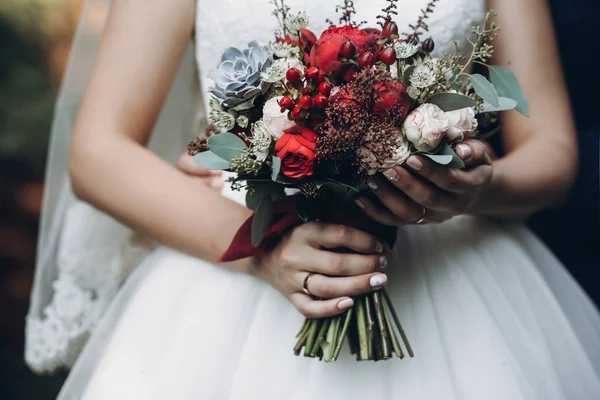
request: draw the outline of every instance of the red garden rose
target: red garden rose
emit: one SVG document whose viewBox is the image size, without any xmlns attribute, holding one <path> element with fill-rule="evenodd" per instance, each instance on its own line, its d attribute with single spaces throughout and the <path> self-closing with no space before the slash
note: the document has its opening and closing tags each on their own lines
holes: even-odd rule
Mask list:
<svg viewBox="0 0 600 400">
<path fill-rule="evenodd" d="M 373 113 L 382 117 L 386 116 L 388 110 L 393 107 L 399 109 L 402 113 L 402 119 L 405 119 L 410 110 L 411 100 L 405 88 L 401 83 L 392 81 L 386 83 L 376 84 L 374 88 L 376 92 L 375 98 L 375 102 L 373 106 Z"/>
<path fill-rule="evenodd" d="M 282 160 L 281 168 L 281 172 L 286 176 L 293 179 L 298 179 L 303 177 L 310 176 L 314 173 L 315 163 L 315 151 L 317 134 L 311 130 L 302 126 L 296 125 L 284 131 L 284 133 L 277 142 L 275 148 L 276 156 Z"/>
<path fill-rule="evenodd" d="M 330 73 L 338 75 L 342 73 L 349 65 L 340 61 L 339 56 L 342 45 L 348 41 L 352 41 L 356 47 L 359 54 L 363 52 L 369 40 L 369 36 L 366 32 L 355 27 L 346 25 L 341 27 L 332 27 L 323 32 L 320 38 L 312 47 L 309 59 L 310 65 L 317 66 L 323 73 L 328 74 Z"/>
</svg>

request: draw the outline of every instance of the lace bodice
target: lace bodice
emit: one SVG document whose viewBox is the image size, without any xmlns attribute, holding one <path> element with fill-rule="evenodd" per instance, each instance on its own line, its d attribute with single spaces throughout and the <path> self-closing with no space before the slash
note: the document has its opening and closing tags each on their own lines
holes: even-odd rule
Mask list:
<svg viewBox="0 0 600 400">
<path fill-rule="evenodd" d="M 63 218 L 56 258 L 56 276 L 45 276 L 41 279 L 53 282 L 53 294 L 40 313 L 30 313 L 27 320 L 26 361 L 37 372 L 51 372 L 60 367 L 71 366 L 95 326 L 111 302 L 120 286 L 131 270 L 148 251 L 148 247 L 134 241 L 135 235 L 111 218 L 102 214 L 88 205 L 74 199 L 69 202 Z M 196 55 L 202 89 L 210 86 L 207 76 L 209 70 L 216 66 L 224 49 L 231 46 L 243 47 L 253 40 L 266 44 L 272 39 L 278 22 L 271 14 L 272 6 L 268 0 L 199 0 L 197 7 L 196 32 Z M 436 54 L 454 51 L 455 44 L 461 51 L 468 44 L 465 39 L 473 26 L 483 19 L 485 11 L 485 0 L 440 0 L 429 22 L 431 36 L 435 38 Z M 343 4 L 343 0 L 285 0 L 286 4 L 296 11 L 305 11 L 311 19 L 309 28 L 318 34 L 327 27 L 326 19 L 337 20 L 335 5 Z M 400 0 L 397 22 L 401 30 L 409 30 L 408 25 L 416 21 L 429 0 Z M 385 0 L 355 0 L 358 21 L 366 21 L 368 26 L 375 26 L 376 17 L 386 5 Z M 182 114 L 192 112 L 182 107 L 174 107 L 179 111 L 171 114 L 177 120 L 164 120 L 162 129 L 167 131 L 179 121 Z M 184 144 L 174 142 L 166 134 L 160 146 L 177 146 L 175 153 L 183 152 Z M 239 201 L 243 200 L 243 194 L 225 189 L 225 195 Z M 208 104 L 206 91 L 203 91 L 204 104 Z M 175 90 L 184 91 L 189 89 L 175 87 Z"/>
</svg>

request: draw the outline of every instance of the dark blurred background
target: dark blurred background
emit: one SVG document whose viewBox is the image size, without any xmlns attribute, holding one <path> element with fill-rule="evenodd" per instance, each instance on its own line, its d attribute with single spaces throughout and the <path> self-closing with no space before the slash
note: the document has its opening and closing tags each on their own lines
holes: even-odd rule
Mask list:
<svg viewBox="0 0 600 400">
<path fill-rule="evenodd" d="M 77 23 L 81 0 L 0 0 L 0 306 L 0 399 L 54 399 L 64 379 L 64 373 L 51 377 L 39 377 L 30 372 L 23 362 L 24 321 L 32 279 L 47 146 L 55 98 L 67 59 L 71 41 Z"/>
<path fill-rule="evenodd" d="M 46 153 L 54 103 L 66 63 L 82 0 L 0 0 L 0 378 L 0 399 L 54 399 L 66 375 L 39 377 L 30 372 L 23 362 L 24 323 L 33 274 L 36 240 L 41 201 Z M 598 142 L 600 122 L 600 81 L 597 76 L 597 59 L 600 52 L 600 0 L 551 0 L 564 67 L 573 101 L 578 128 L 582 158 L 581 170 L 574 190 L 563 209 L 540 214 L 530 224 L 544 239 L 596 301 L 600 303 L 600 261 L 597 250 L 600 239 L 599 221 Z"/>
</svg>

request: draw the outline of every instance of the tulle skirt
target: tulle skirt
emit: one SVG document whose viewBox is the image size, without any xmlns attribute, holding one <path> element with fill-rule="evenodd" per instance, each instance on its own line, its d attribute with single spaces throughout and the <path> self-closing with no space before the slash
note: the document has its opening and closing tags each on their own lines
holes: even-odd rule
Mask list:
<svg viewBox="0 0 600 400">
<path fill-rule="evenodd" d="M 326 363 L 293 355 L 294 338 L 304 319 L 277 291 L 259 280 L 160 247 L 132 275 L 100 323 L 69 376 L 58 399 L 195 399 L 281 399 L 342 400 L 352 399 L 461 400 L 583 400 L 600 398 L 600 315 L 566 270 L 538 240 L 522 225 L 499 225 L 469 217 L 460 217 L 439 225 L 411 226 L 401 229 L 393 257 L 386 270 L 389 278 L 388 289 L 415 353 L 415 357 L 374 362 L 358 362 L 345 348 L 337 363 Z"/>
</svg>

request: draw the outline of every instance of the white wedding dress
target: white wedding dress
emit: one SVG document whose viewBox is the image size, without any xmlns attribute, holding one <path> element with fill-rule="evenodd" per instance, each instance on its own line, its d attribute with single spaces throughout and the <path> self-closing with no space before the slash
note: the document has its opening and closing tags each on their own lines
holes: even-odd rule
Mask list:
<svg viewBox="0 0 600 400">
<path fill-rule="evenodd" d="M 345 400 L 349 399 L 466 400 L 588 400 L 600 398 L 600 317 L 588 298 L 549 251 L 522 225 L 499 224 L 468 217 L 458 217 L 439 225 L 405 227 L 400 230 L 393 258 L 385 272 L 389 275 L 388 288 L 414 350 L 416 357 L 378 362 L 357 362 L 345 349 L 338 362 L 327 364 L 292 354 L 294 337 L 304 318 L 269 284 L 163 247 L 155 249 L 132 273 L 95 327 L 62 390 L 59 399 L 111 400 L 116 399 L 269 399 Z M 268 43 L 276 26 L 268 0 L 199 1 L 197 6 L 196 51 L 203 88 L 208 70 L 216 65 L 222 51 L 229 46 L 244 47 L 251 39 Z M 466 47 L 465 36 L 485 15 L 485 0 L 441 0 L 429 24 L 438 54 Z M 307 11 L 315 33 L 326 27 L 325 18 L 337 19 L 333 6 L 342 1 L 285 1 L 294 9 Z M 417 19 L 427 0 L 401 0 L 398 21 L 401 29 Z M 358 18 L 373 24 L 385 1 L 355 0 Z M 226 190 L 224 196 L 244 197 Z"/>
</svg>

